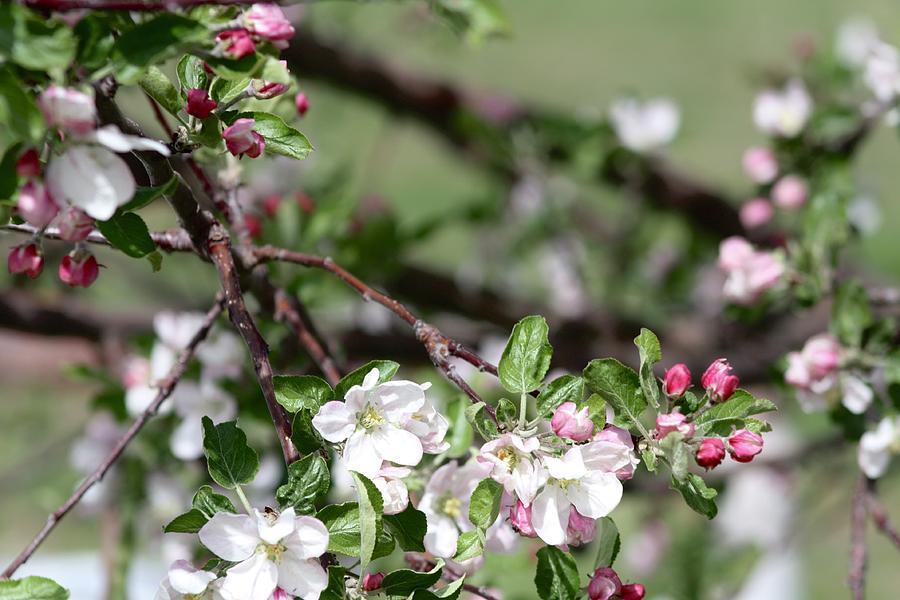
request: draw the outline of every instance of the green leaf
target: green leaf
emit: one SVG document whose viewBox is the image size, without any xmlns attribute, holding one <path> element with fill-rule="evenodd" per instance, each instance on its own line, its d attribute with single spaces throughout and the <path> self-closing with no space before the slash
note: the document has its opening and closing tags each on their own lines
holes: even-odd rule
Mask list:
<svg viewBox="0 0 900 600">
<path fill-rule="evenodd" d="M 177 189 L 179 182 L 178 176 L 174 176 L 166 183 L 158 186 L 144 187 L 138 187 L 130 201 L 118 209 L 119 213 L 129 212 L 138 210 L 146 206 L 158 198 L 166 195 L 170 195 Z"/>
<path fill-rule="evenodd" d="M 383 516 L 383 522 L 402 550 L 406 552 L 425 552 L 424 539 L 427 529 L 427 521 L 426 516 L 423 512 L 418 510 L 410 503 L 405 510 L 397 514 Z"/>
<path fill-rule="evenodd" d="M 192 500 L 192 507 L 201 512 L 208 518 L 212 518 L 216 513 L 221 512 L 235 513 L 237 512 L 231 500 L 225 496 L 214 492 L 211 486 L 204 485 L 197 491 Z"/>
<path fill-rule="evenodd" d="M 301 409 L 293 415 L 292 424 L 292 432 L 291 439 L 300 452 L 306 454 L 319 451 L 324 445 L 324 441 L 312 424 L 313 412 Z"/>
<path fill-rule="evenodd" d="M 462 592 L 465 576 L 463 576 L 440 590 L 436 593 L 429 590 L 421 589 L 414 592 L 410 600 L 457 600 Z"/>
<path fill-rule="evenodd" d="M 16 169 L 16 164 L 19 158 L 22 147 L 22 143 L 16 143 L 8 147 L 0 160 L 0 202 L 10 199 L 16 192 L 18 185 L 18 177 Z"/>
<path fill-rule="evenodd" d="M 0 120 L 18 139 L 33 143 L 39 142 L 44 134 L 45 128 L 43 118 L 34 99 L 22 86 L 19 80 L 8 67 L 0 68 Z"/>
<path fill-rule="evenodd" d="M 874 319 L 865 289 L 859 284 L 855 282 L 847 282 L 837 288 L 832 309 L 832 315 L 831 328 L 833 332 L 843 344 L 855 348 L 861 347 L 864 331 L 874 323 Z"/>
<path fill-rule="evenodd" d="M 489 440 L 496 438 L 499 434 L 497 425 L 491 417 L 484 402 L 477 402 L 468 406 L 465 410 L 465 415 L 468 421 L 484 440 Z"/>
<path fill-rule="evenodd" d="M 684 441 L 684 435 L 680 432 L 675 431 L 669 433 L 659 442 L 659 446 L 665 454 L 666 459 L 672 471 L 673 478 L 681 482 L 686 476 L 690 457 Z"/>
<path fill-rule="evenodd" d="M 488 478 L 479 482 L 472 495 L 470 501 L 468 516 L 473 525 L 486 530 L 496 521 L 500 511 L 500 504 L 503 493 L 503 486 L 499 483 L 492 479 Z"/>
<path fill-rule="evenodd" d="M 209 75 L 204 68 L 203 62 L 200 58 L 186 53 L 178 62 L 176 68 L 176 72 L 181 89 L 182 96 L 186 97 L 189 90 L 194 89 L 208 89 L 209 83 Z"/>
<path fill-rule="evenodd" d="M 545 546 L 537 552 L 538 562 L 534 579 L 538 595 L 543 600 L 573 600 L 576 596 L 580 587 L 578 571 L 575 560 L 570 554 L 552 546 Z"/>
<path fill-rule="evenodd" d="M 357 492 L 358 500 L 360 526 L 360 572 L 364 573 L 373 557 L 377 540 L 382 531 L 383 499 L 379 491 L 369 479 L 359 473 L 351 471 Z"/>
<path fill-rule="evenodd" d="M 299 160 L 305 159 L 313 148 L 306 136 L 296 129 L 287 125 L 279 116 L 266 112 L 257 111 L 240 113 L 236 118 L 250 118 L 256 120 L 252 129 L 265 138 L 265 154 L 273 153 Z"/>
<path fill-rule="evenodd" d="M 155 251 L 157 247 L 150 235 L 148 227 L 140 216 L 132 212 L 114 214 L 108 221 L 98 221 L 97 225 L 101 232 L 113 246 L 129 256 L 136 258 L 141 258 Z"/>
<path fill-rule="evenodd" d="M 671 482 L 672 487 L 681 493 L 688 506 L 696 512 L 712 520 L 717 515 L 717 507 L 715 501 L 718 492 L 715 489 L 707 487 L 705 482 L 700 476 L 689 472 L 683 481 L 679 481 L 673 478 Z"/>
<path fill-rule="evenodd" d="M 399 364 L 393 361 L 387 360 L 374 360 L 344 376 L 334 389 L 334 398 L 343 399 L 350 388 L 356 385 L 361 385 L 365 377 L 373 368 L 377 368 L 379 371 L 378 383 L 383 383 L 392 379 L 399 368 Z"/>
<path fill-rule="evenodd" d="M 498 402 L 496 409 L 496 414 L 498 419 L 501 423 L 512 424 L 516 422 L 518 411 L 517 405 L 507 398 L 501 398 Z"/>
<path fill-rule="evenodd" d="M 28 70 L 49 72 L 55 77 L 61 76 L 65 70 L 71 66 L 74 61 L 77 48 L 77 42 L 72 29 L 64 23 L 38 15 L 31 11 L 12 3 L 5 3 L 0 9 L 0 39 L 0 57 L 8 57 L 15 63 Z"/>
<path fill-rule="evenodd" d="M 168 112 L 173 115 L 177 115 L 183 105 L 183 101 L 174 85 L 165 74 L 162 70 L 155 66 L 151 65 L 146 71 L 138 83 L 144 91 L 155 100 Z"/>
<path fill-rule="evenodd" d="M 485 544 L 485 532 L 481 529 L 477 528 L 470 531 L 464 532 L 458 537 L 456 554 L 453 560 L 460 562 L 479 556 L 483 553 Z"/>
<path fill-rule="evenodd" d="M 593 393 L 587 399 L 586 404 L 589 410 L 589 417 L 592 421 L 595 427 L 599 430 L 603 429 L 606 424 L 607 413 L 606 408 L 606 403 L 601 395 Z"/>
<path fill-rule="evenodd" d="M 657 470 L 657 457 L 653 450 L 648 448 L 641 451 L 641 458 L 644 464 L 648 471 L 655 473 Z"/>
<path fill-rule="evenodd" d="M 123 32 L 116 41 L 113 48 L 114 60 L 132 68 L 118 70 L 117 77 L 121 83 L 129 84 L 139 80 L 145 67 L 163 62 L 166 58 L 175 56 L 189 45 L 206 40 L 210 34 L 207 25 L 184 16 L 172 13 L 162 13 L 157 16 L 141 23 L 133 28 Z"/>
<path fill-rule="evenodd" d="M 288 482 L 277 489 L 276 499 L 283 510 L 292 506 L 297 514 L 313 514 L 316 512 L 315 503 L 324 499 L 330 487 L 330 474 L 325 460 L 319 454 L 309 454 L 288 466 Z"/>
<path fill-rule="evenodd" d="M 436 12 L 443 17 L 458 34 L 463 35 L 470 44 L 479 44 L 489 37 L 508 35 L 511 28 L 505 14 L 497 0 L 471 0 L 464 2 L 456 0 L 438 0 L 432 4 Z"/>
<path fill-rule="evenodd" d="M 303 409 L 315 412 L 326 402 L 334 397 L 334 393 L 330 385 L 324 380 L 319 377 L 311 375 L 301 376 L 275 376 L 273 380 L 276 399 L 288 412 L 293 413 Z"/>
<path fill-rule="evenodd" d="M 727 436 L 731 434 L 733 429 L 739 429 L 744 427 L 746 423 L 746 418 L 753 415 L 777 410 L 776 406 L 769 400 L 757 398 L 744 389 L 737 389 L 726 402 L 714 406 L 698 416 L 694 422 L 698 436 L 706 436 L 710 435 Z"/>
<path fill-rule="evenodd" d="M 443 561 L 439 559 L 434 568 L 430 571 L 424 573 L 407 569 L 400 569 L 387 574 L 382 581 L 380 592 L 390 596 L 407 596 L 420 589 L 427 589 L 439 581 L 441 577 L 443 566 Z"/>
<path fill-rule="evenodd" d="M 164 533 L 196 533 L 208 522 L 208 517 L 201 511 L 197 509 L 191 509 L 191 510 L 176 517 L 165 526 Z"/>
<path fill-rule="evenodd" d="M 643 395 L 637 373 L 632 369 L 613 358 L 592 360 L 584 370 L 583 376 L 589 389 L 601 395 L 612 408 L 616 414 L 616 423 L 628 427 L 635 426 L 643 434 L 645 430 L 640 419 L 647 406 L 647 402 Z"/>
<path fill-rule="evenodd" d="M 558 406 L 567 401 L 571 401 L 580 404 L 584 391 L 584 381 L 581 377 L 566 374 L 559 377 L 550 382 L 539 394 L 536 402 L 537 408 L 537 418 L 542 418 L 551 414 Z"/>
<path fill-rule="evenodd" d="M 345 593 L 346 589 L 345 578 L 346 568 L 339 566 L 328 566 L 328 586 L 320 596 L 320 600 L 345 600 L 346 595 Z"/>
<path fill-rule="evenodd" d="M 207 118 L 202 120 L 200 130 L 191 134 L 191 140 L 210 148 L 217 148 L 223 143 L 222 138 L 222 124 L 219 118 L 214 114 L 210 114 Z"/>
<path fill-rule="evenodd" d="M 259 468 L 259 459 L 257 453 L 247 445 L 246 436 L 243 431 L 238 428 L 235 421 L 227 422 L 215 425 L 209 417 L 203 416 L 202 422 L 204 433 L 203 439 L 204 451 L 207 458 L 207 466 L 212 479 L 221 486 L 227 489 L 233 489 L 240 485 L 246 484 L 252 481 Z"/>
<path fill-rule="evenodd" d="M 161 269 L 162 261 L 162 254 L 157 250 L 150 253 L 144 257 L 150 262 L 151 266 L 153 272 L 157 272 Z"/>
<path fill-rule="evenodd" d="M 599 537 L 599 541 L 597 553 L 594 564 L 594 569 L 602 567 L 612 567 L 619 552 L 621 544 L 619 531 L 613 519 L 609 517 L 603 517 L 598 521 Z"/>
<path fill-rule="evenodd" d="M 648 329 L 642 328 L 640 334 L 633 340 L 639 350 L 640 360 L 640 382 L 643 393 L 653 407 L 658 409 L 659 403 L 659 385 L 652 369 L 653 365 L 661 360 L 662 356 L 660 343 L 656 335 Z"/>
<path fill-rule="evenodd" d="M 21 579 L 0 581 L 0 600 L 67 600 L 70 596 L 69 591 L 50 579 L 36 576 L 31 576 Z"/>
<path fill-rule="evenodd" d="M 75 37 L 78 43 L 76 63 L 81 67 L 93 70 L 101 68 L 108 60 L 114 41 L 113 32 L 106 19 L 97 12 L 92 12 L 79 20 L 74 29 Z"/>
<path fill-rule="evenodd" d="M 357 558 L 360 554 L 360 512 L 357 502 L 347 502 L 347 503 L 331 505 L 325 507 L 317 513 L 316 517 L 324 523 L 329 532 L 329 551 Z M 390 554 L 394 546 L 394 540 L 387 531 L 383 531 L 377 539 L 372 558 L 378 558 Z"/>
<path fill-rule="evenodd" d="M 531 392 L 540 386 L 549 368 L 553 350 L 548 340 L 549 327 L 542 316 L 530 316 L 524 318 L 515 325 L 505 348 L 498 366 L 498 373 L 501 385 L 509 392 L 518 393 Z"/>
</svg>

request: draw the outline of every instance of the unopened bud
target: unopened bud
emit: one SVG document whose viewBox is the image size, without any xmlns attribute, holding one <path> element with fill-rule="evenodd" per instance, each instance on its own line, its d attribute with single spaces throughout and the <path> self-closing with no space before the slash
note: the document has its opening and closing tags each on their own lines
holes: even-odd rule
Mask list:
<svg viewBox="0 0 900 600">
<path fill-rule="evenodd" d="M 521 501 L 517 499 L 515 505 L 511 506 L 509 516 L 511 525 L 520 535 L 533 538 L 537 536 L 532 524 L 532 510 L 531 506 L 525 506 Z"/>
<path fill-rule="evenodd" d="M 30 224 L 38 228 L 46 227 L 59 212 L 59 208 L 44 185 L 37 181 L 29 181 L 21 188 L 17 203 L 17 210 L 19 215 Z"/>
<path fill-rule="evenodd" d="M 668 396 L 676 398 L 681 397 L 691 385 L 691 373 L 687 366 L 683 362 L 675 365 L 666 371 L 664 381 L 664 386 L 665 392 Z"/>
<path fill-rule="evenodd" d="M 719 465 L 725 457 L 725 449 L 723 441 L 718 438 L 707 438 L 702 441 L 698 449 L 695 457 L 698 465 L 707 469 L 712 469 Z"/>
<path fill-rule="evenodd" d="M 596 570 L 591 578 L 588 587 L 588 593 L 590 600 L 609 600 L 621 592 L 622 585 L 619 577 L 613 568 L 606 567 L 601 567 Z"/>
<path fill-rule="evenodd" d="M 730 454 L 735 461 L 745 463 L 752 461 L 754 457 L 762 451 L 763 445 L 763 439 L 761 435 L 752 432 L 746 429 L 740 429 L 729 438 Z"/>
<path fill-rule="evenodd" d="M 590 543 L 594 538 L 596 534 L 596 520 L 592 518 L 586 517 L 577 511 L 573 505 L 570 512 L 567 526 L 566 543 L 572 546 L 578 546 Z"/>
<path fill-rule="evenodd" d="M 217 102 L 211 99 L 207 91 L 197 88 L 188 90 L 186 112 L 190 115 L 200 119 L 206 119 L 217 106 Z"/>
<path fill-rule="evenodd" d="M 774 180 L 778 172 L 778 165 L 777 160 L 774 154 L 770 149 L 763 147 L 751 147 L 744 153 L 742 162 L 745 173 L 750 180 L 756 183 L 761 184 L 769 183 Z"/>
<path fill-rule="evenodd" d="M 373 591 L 379 589 L 381 586 L 385 575 L 381 572 L 374 573 L 368 573 L 363 578 L 363 589 L 366 591 Z"/>
<path fill-rule="evenodd" d="M 739 381 L 738 377 L 731 374 L 732 368 L 725 358 L 720 358 L 710 364 L 701 379 L 701 384 L 710 396 L 713 402 L 721 402 L 727 400 L 737 388 Z"/>
<path fill-rule="evenodd" d="M 657 439 L 662 439 L 671 432 L 679 432 L 686 438 L 691 437 L 695 431 L 695 425 L 686 421 L 687 417 L 683 414 L 676 412 L 666 414 L 661 414 L 657 415 L 656 424 Z"/>
<path fill-rule="evenodd" d="M 636 584 L 626 584 L 622 586 L 619 596 L 621 600 L 642 600 L 645 595 L 645 587 L 641 584 L 634 583 Z"/>
<path fill-rule="evenodd" d="M 296 95 L 295 100 L 295 105 L 297 112 L 301 117 L 306 114 L 310 107 L 310 102 L 308 98 L 305 93 L 301 92 Z"/>
<path fill-rule="evenodd" d="M 94 256 L 89 253 L 84 253 L 80 256 L 78 251 L 74 251 L 62 258 L 58 273 L 60 280 L 72 287 L 89 287 L 96 279 L 99 273 L 99 266 Z"/>
<path fill-rule="evenodd" d="M 29 242 L 12 248 L 8 256 L 8 269 L 11 274 L 18 274 L 23 273 L 34 280 L 41 273 L 44 263 L 44 259 L 40 249 L 36 243 Z"/>
<path fill-rule="evenodd" d="M 41 165 L 37 150 L 33 148 L 29 148 L 18 158 L 16 165 L 16 173 L 21 178 L 35 178 L 40 176 L 41 172 Z"/>
<path fill-rule="evenodd" d="M 593 435 L 594 425 L 589 416 L 589 409 L 585 406 L 579 412 L 574 402 L 565 402 L 557 408 L 552 417 L 551 422 L 551 426 L 554 432 L 560 437 L 569 439 L 580 442 L 587 441 Z"/>
</svg>

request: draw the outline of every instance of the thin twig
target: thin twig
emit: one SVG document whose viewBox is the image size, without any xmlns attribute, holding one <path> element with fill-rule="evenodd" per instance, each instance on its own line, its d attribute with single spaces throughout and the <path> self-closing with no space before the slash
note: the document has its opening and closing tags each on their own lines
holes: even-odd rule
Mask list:
<svg viewBox="0 0 900 600">
<path fill-rule="evenodd" d="M 868 515 L 868 500 L 870 492 L 874 485 L 874 481 L 867 478 L 864 474 L 860 474 L 856 490 L 853 499 L 851 515 L 851 544 L 849 569 L 847 581 L 851 591 L 853 600 L 864 600 L 865 594 L 865 575 L 867 560 L 866 524 Z"/>
<path fill-rule="evenodd" d="M 872 519 L 877 529 L 891 541 L 898 550 L 900 550 L 900 533 L 891 521 L 886 509 L 877 497 L 874 489 L 869 493 L 868 502 L 868 508 Z"/>
<path fill-rule="evenodd" d="M 185 372 L 190 361 L 198 345 L 204 340 L 223 309 L 223 299 L 219 297 L 213 307 L 208 311 L 201 327 L 186 347 L 161 383 L 155 399 L 135 420 L 100 464 L 59 508 L 48 516 L 46 524 L 26 547 L 0 575 L 0 579 L 9 579 L 18 568 L 28 560 L 58 524 L 82 498 L 90 488 L 100 481 L 119 458 L 129 444 L 140 431 L 147 421 L 155 415 L 164 401 L 168 398 Z"/>
<path fill-rule="evenodd" d="M 191 252 L 195 250 L 190 238 L 182 228 L 163 231 L 151 232 L 151 236 L 158 249 L 168 252 Z M 9 224 L 0 226 L 1 230 L 31 235 L 35 235 L 41 231 L 30 224 Z M 99 231 L 93 230 L 84 241 L 90 243 L 111 246 L 111 242 Z M 60 228 L 51 227 L 43 230 L 42 237 L 49 239 L 62 240 Z"/>
<path fill-rule="evenodd" d="M 286 323 L 294 332 L 297 338 L 332 386 L 337 385 L 341 378 L 341 371 L 333 358 L 316 332 L 303 307 L 297 298 L 292 296 L 282 288 L 274 289 L 275 311 L 274 315 L 276 320 Z"/>
</svg>

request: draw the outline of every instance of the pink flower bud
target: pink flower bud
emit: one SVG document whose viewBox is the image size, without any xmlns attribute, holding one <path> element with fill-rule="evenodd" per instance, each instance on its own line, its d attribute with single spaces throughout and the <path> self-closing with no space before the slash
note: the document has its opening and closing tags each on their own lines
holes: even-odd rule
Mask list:
<svg viewBox="0 0 900 600">
<path fill-rule="evenodd" d="M 96 109 L 92 97 L 76 90 L 51 85 L 38 97 L 38 104 L 46 122 L 51 127 L 60 127 L 78 135 L 87 134 L 95 128 L 96 116 Z"/>
<path fill-rule="evenodd" d="M 11 274 L 18 274 L 23 273 L 33 279 L 39 276 L 43 267 L 44 259 L 40 249 L 36 243 L 29 242 L 12 248 L 9 253 L 7 262 L 8 270 Z"/>
<path fill-rule="evenodd" d="M 77 251 L 74 251 L 62 258 L 58 273 L 60 280 L 72 287 L 89 287 L 96 279 L 99 273 L 98 263 L 93 255 L 89 253 L 84 253 L 80 258 Z"/>
<path fill-rule="evenodd" d="M 258 238 L 262 235 L 263 229 L 261 220 L 256 215 L 250 214 L 244 214 L 244 223 L 248 233 L 252 239 Z"/>
<path fill-rule="evenodd" d="M 554 432 L 560 437 L 569 439 L 580 442 L 587 441 L 593 434 L 594 425 L 588 415 L 589 411 L 588 407 L 583 407 L 579 412 L 574 402 L 565 402 L 556 409 L 551 420 L 551 426 Z"/>
<path fill-rule="evenodd" d="M 21 189 L 17 202 L 17 212 L 22 218 L 35 227 L 42 228 L 46 226 L 52 221 L 59 211 L 59 207 L 51 197 L 48 191 L 42 183 L 34 181 L 28 181 Z"/>
<path fill-rule="evenodd" d="M 16 165 L 16 172 L 19 178 L 35 178 L 40 176 L 42 169 L 37 150 L 33 148 L 29 148 L 18 158 Z"/>
<path fill-rule="evenodd" d="M 279 6 L 273 3 L 262 3 L 252 5 L 248 11 L 243 15 L 244 22 L 248 30 L 259 37 L 273 42 L 290 40 L 294 34 L 294 28 Z"/>
<path fill-rule="evenodd" d="M 222 45 L 224 52 L 232 58 L 239 59 L 254 53 L 256 49 L 255 44 L 246 29 L 237 29 L 224 31 L 218 34 L 216 38 L 218 42 Z"/>
<path fill-rule="evenodd" d="M 721 402 L 727 400 L 737 388 L 739 381 L 738 377 L 731 374 L 732 368 L 725 358 L 720 358 L 710 364 L 701 379 L 701 384 L 710 396 L 713 402 Z"/>
<path fill-rule="evenodd" d="M 683 362 L 675 365 L 666 371 L 664 381 L 664 389 L 666 394 L 671 397 L 677 398 L 682 396 L 691 385 L 691 373 L 687 366 Z"/>
<path fill-rule="evenodd" d="M 778 180 L 772 189 L 772 199 L 777 206 L 787 209 L 796 209 L 802 207 L 806 202 L 808 195 L 808 187 L 806 181 L 800 177 L 795 175 L 787 175 Z"/>
<path fill-rule="evenodd" d="M 729 272 L 743 267 L 754 256 L 755 251 L 752 245 L 744 238 L 737 236 L 732 236 L 721 242 L 719 249 L 718 265 L 724 271 Z"/>
<path fill-rule="evenodd" d="M 363 578 L 363 589 L 366 591 L 373 591 L 379 589 L 381 586 L 385 575 L 381 572 L 374 573 L 367 573 Z"/>
<path fill-rule="evenodd" d="M 190 115 L 200 119 L 206 119 L 217 106 L 217 102 L 210 98 L 207 91 L 202 89 L 195 88 L 189 90 L 187 96 L 187 101 L 186 112 Z"/>
<path fill-rule="evenodd" d="M 739 215 L 742 225 L 747 229 L 753 229 L 761 226 L 769 222 L 774 215 L 774 209 L 771 203 L 765 198 L 755 198 L 747 202 L 741 207 Z"/>
<path fill-rule="evenodd" d="M 763 147 L 751 147 L 744 153 L 742 162 L 745 173 L 751 181 L 760 184 L 764 184 L 769 183 L 774 180 L 778 172 L 778 165 L 777 160 L 774 154 L 770 149 Z"/>
<path fill-rule="evenodd" d="M 263 151 L 265 147 L 265 141 L 263 137 L 252 129 L 255 123 L 254 119 L 242 118 L 236 120 L 233 124 L 225 129 L 222 134 L 229 152 L 235 156 L 246 155 L 252 158 L 258 157 Z"/>
<path fill-rule="evenodd" d="M 578 546 L 590 543 L 594 538 L 596 534 L 596 523 L 595 519 L 583 516 L 573 506 L 570 512 L 567 526 L 566 543 L 571 546 Z"/>
<path fill-rule="evenodd" d="M 645 587 L 641 584 L 627 584 L 622 586 L 621 591 L 619 596 L 621 600 L 642 600 L 645 595 Z"/>
<path fill-rule="evenodd" d="M 261 80 L 254 80 L 253 85 L 253 96 L 259 99 L 269 99 L 274 98 L 282 94 L 288 90 L 289 85 L 280 83 L 268 82 Z"/>
<path fill-rule="evenodd" d="M 693 423 L 686 422 L 686 416 L 681 413 L 673 412 L 666 414 L 658 414 L 656 420 L 656 425 L 657 439 L 662 439 L 672 432 L 681 432 L 685 438 L 690 437 L 694 434 L 695 430 Z"/>
<path fill-rule="evenodd" d="M 701 443 L 698 449 L 695 457 L 698 465 L 707 469 L 713 469 L 721 463 L 725 456 L 725 451 L 724 442 L 718 438 L 706 438 Z"/>
<path fill-rule="evenodd" d="M 271 218 L 275 216 L 277 212 L 282 200 L 281 196 L 277 195 L 270 195 L 263 199 L 262 203 L 263 209 L 267 216 Z"/>
<path fill-rule="evenodd" d="M 73 242 L 81 241 L 87 238 L 94 228 L 94 219 L 79 209 L 73 206 L 69 206 L 62 209 L 56 219 L 55 223 L 59 229 L 61 239 Z"/>
<path fill-rule="evenodd" d="M 512 526 L 521 536 L 533 538 L 537 536 L 532 524 L 532 510 L 531 506 L 525 506 L 521 501 L 517 499 L 515 505 L 510 507 L 509 518 Z"/>
<path fill-rule="evenodd" d="M 298 113 L 301 117 L 306 114 L 310 107 L 310 102 L 308 98 L 305 93 L 301 92 L 296 95 L 295 102 L 296 109 Z"/>
<path fill-rule="evenodd" d="M 590 600 L 609 600 L 620 593 L 622 588 L 621 580 L 613 568 L 605 567 L 601 567 L 596 570 L 591 578 L 588 587 L 588 593 Z"/>
<path fill-rule="evenodd" d="M 745 463 L 752 461 L 754 457 L 762 451 L 763 445 L 763 439 L 761 435 L 752 432 L 746 429 L 740 429 L 729 438 L 730 454 L 735 461 Z"/>
</svg>

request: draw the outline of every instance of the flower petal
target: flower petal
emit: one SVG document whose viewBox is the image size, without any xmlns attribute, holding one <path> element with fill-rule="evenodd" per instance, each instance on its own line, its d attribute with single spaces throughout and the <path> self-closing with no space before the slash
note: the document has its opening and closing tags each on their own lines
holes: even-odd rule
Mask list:
<svg viewBox="0 0 900 600">
<path fill-rule="evenodd" d="M 360 473 L 371 479 L 376 476 L 383 462 L 383 458 L 378 452 L 370 434 L 364 431 L 359 431 L 352 434 L 346 442 L 343 457 L 347 470 Z"/>
<path fill-rule="evenodd" d="M 284 554 L 278 568 L 278 585 L 289 594 L 305 600 L 318 600 L 320 595 L 328 586 L 328 575 L 316 559 L 302 559 L 288 552 Z"/>
<path fill-rule="evenodd" d="M 371 431 L 369 435 L 381 459 L 403 465 L 414 466 L 421 462 L 423 451 L 421 441 L 412 433 L 389 424 L 386 424 Z"/>
<path fill-rule="evenodd" d="M 170 449 L 173 455 L 180 460 L 187 461 L 195 460 L 203 456 L 203 437 L 201 418 L 198 416 L 186 418 L 176 427 L 171 436 L 170 441 Z"/>
<path fill-rule="evenodd" d="M 294 531 L 294 525 L 296 517 L 293 507 L 289 507 L 278 516 L 274 523 L 270 524 L 267 518 L 257 510 L 256 513 L 256 519 L 259 536 L 264 542 L 274 545 L 289 535 Z"/>
<path fill-rule="evenodd" d="M 329 532 L 323 523 L 314 517 L 301 516 L 295 518 L 295 529 L 293 533 L 285 538 L 282 543 L 295 555 L 301 559 L 317 558 L 326 552 L 329 541 Z"/>
<path fill-rule="evenodd" d="M 210 582 L 216 579 L 216 575 L 213 573 L 197 569 L 187 561 L 181 560 L 172 564 L 168 573 L 168 579 L 170 584 L 173 589 L 181 594 L 189 594 L 198 595 L 204 592 L 208 586 Z"/>
<path fill-rule="evenodd" d="M 532 508 L 532 524 L 539 537 L 548 545 L 558 545 L 565 542 L 571 504 L 557 485 L 548 484 L 535 499 Z"/>
<path fill-rule="evenodd" d="M 608 515 L 618 504 L 622 498 L 623 488 L 617 476 L 613 473 L 592 472 L 579 480 L 577 484 L 570 486 L 567 491 L 567 497 L 581 514 L 587 517 L 596 519 Z"/>
<path fill-rule="evenodd" d="M 222 596 L 227 600 L 268 600 L 277 587 L 278 579 L 278 569 L 274 563 L 268 559 L 267 554 L 259 553 L 229 569 L 220 590 Z"/>
<path fill-rule="evenodd" d="M 426 514 L 427 518 L 427 528 L 424 540 L 424 545 L 427 551 L 436 556 L 444 558 L 450 558 L 456 554 L 457 544 L 459 532 L 453 520 L 442 515 Z"/>
<path fill-rule="evenodd" d="M 371 401 L 381 407 L 381 411 L 389 422 L 402 425 L 425 405 L 425 394 L 419 385 L 413 382 L 400 380 L 388 382 L 378 385 L 373 392 Z"/>
<path fill-rule="evenodd" d="M 352 434 L 356 427 L 356 414 L 344 402 L 336 401 L 329 401 L 320 407 L 317 413 L 312 420 L 313 425 L 323 438 L 334 443 L 345 440 Z"/>
<path fill-rule="evenodd" d="M 108 125 L 97 129 L 84 138 L 96 142 L 119 154 L 136 150 L 143 150 L 154 151 L 164 156 L 168 156 L 171 154 L 166 145 L 158 141 L 143 137 L 124 134 L 116 125 Z"/>
<path fill-rule="evenodd" d="M 251 516 L 219 512 L 203 526 L 199 532 L 200 541 L 211 551 L 221 558 L 230 561 L 243 561 L 253 554 L 260 541 L 256 522 Z"/>
<path fill-rule="evenodd" d="M 47 183 L 52 195 L 57 202 L 66 201 L 81 209 L 90 216 L 99 220 L 107 220 L 112 217 L 118 207 L 128 202 L 132 197 L 136 188 L 136 183 L 126 163 L 117 155 L 102 147 L 76 145 L 51 161 L 47 171 Z"/>
</svg>

